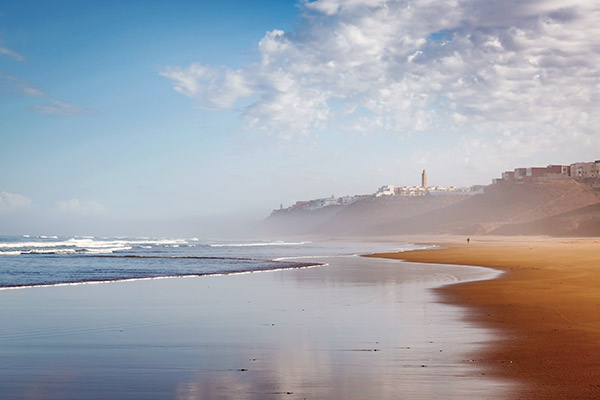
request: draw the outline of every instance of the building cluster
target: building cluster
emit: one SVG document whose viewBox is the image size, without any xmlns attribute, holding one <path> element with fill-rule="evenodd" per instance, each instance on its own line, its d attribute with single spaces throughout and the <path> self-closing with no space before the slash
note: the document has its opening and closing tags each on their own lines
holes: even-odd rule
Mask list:
<svg viewBox="0 0 600 400">
<path fill-rule="evenodd" d="M 395 187 L 391 185 L 384 185 L 377 190 L 373 195 L 373 197 L 389 196 L 406 196 L 410 197 L 431 195 L 460 194 L 471 193 L 476 192 L 479 188 L 472 187 L 466 188 L 461 188 L 453 186 L 448 187 L 440 186 L 409 186 Z"/>
<path fill-rule="evenodd" d="M 470 194 L 478 193 L 482 190 L 482 186 L 474 186 L 467 188 L 458 188 L 454 186 L 447 187 L 439 186 L 435 186 L 431 187 L 427 186 L 427 174 L 424 169 L 421 176 L 421 186 L 408 186 L 396 187 L 392 185 L 384 185 L 377 189 L 375 193 L 368 195 L 353 195 L 341 197 L 336 197 L 332 195 L 331 197 L 315 199 L 306 201 L 298 201 L 290 207 L 284 208 L 282 203 L 279 209 L 274 211 L 285 212 L 289 212 L 299 210 L 312 211 L 331 206 L 342 206 L 349 205 L 361 199 L 386 196 L 406 196 L 411 197 L 431 195 Z"/>
<path fill-rule="evenodd" d="M 373 195 L 374 197 L 389 196 L 408 196 L 410 197 L 432 195 L 457 194 L 476 193 L 480 191 L 480 187 L 458 188 L 454 186 L 447 187 L 439 186 L 427 186 L 427 173 L 424 169 L 421 175 L 421 186 L 409 186 L 395 187 L 391 185 L 385 185 L 380 187 Z"/>
<path fill-rule="evenodd" d="M 354 195 L 339 197 L 332 196 L 327 198 L 322 198 L 305 201 L 298 201 L 290 207 L 285 208 L 281 204 L 279 211 L 290 211 L 299 210 L 312 211 L 323 208 L 337 205 L 342 206 L 349 205 L 363 198 L 372 197 L 369 195 Z"/>
<path fill-rule="evenodd" d="M 352 195 L 341 197 L 334 196 L 305 201 L 298 201 L 290 207 L 284 208 L 282 204 L 277 212 L 288 212 L 298 210 L 312 211 L 331 206 L 345 206 L 366 198 L 377 198 L 385 196 L 403 196 L 412 197 L 434 195 L 447 195 L 458 194 L 469 195 L 483 192 L 484 186 L 478 185 L 467 187 L 460 187 L 427 186 L 427 173 L 424 169 L 421 176 L 421 185 L 396 187 L 392 185 L 384 185 L 378 188 L 375 193 L 368 195 Z M 506 183 L 510 182 L 515 183 L 531 182 L 541 179 L 560 179 L 575 178 L 579 179 L 592 178 L 600 178 L 600 159 L 592 162 L 579 162 L 568 165 L 549 165 L 545 167 L 537 167 L 517 168 L 512 171 L 506 171 L 502 173 L 502 177 L 493 180 L 494 184 Z"/>
<path fill-rule="evenodd" d="M 596 178 L 600 177 L 600 159 L 593 162 L 579 162 L 568 165 L 549 165 L 546 167 L 537 167 L 517 168 L 512 171 L 506 171 L 502 173 L 502 177 L 493 180 L 494 184 L 502 183 L 506 182 L 519 183 L 535 181 L 541 179 L 584 178 Z"/>
</svg>

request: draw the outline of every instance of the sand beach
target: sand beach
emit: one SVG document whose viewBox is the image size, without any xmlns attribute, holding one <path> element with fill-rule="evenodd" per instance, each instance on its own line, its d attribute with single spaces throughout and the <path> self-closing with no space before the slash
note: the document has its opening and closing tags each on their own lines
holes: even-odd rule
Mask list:
<svg viewBox="0 0 600 400">
<path fill-rule="evenodd" d="M 468 245 L 465 237 L 440 236 L 413 238 L 417 242 L 438 244 L 442 249 L 417 251 L 395 254 L 381 254 L 376 256 L 406 260 L 412 262 L 487 266 L 507 272 L 498 279 L 448 286 L 437 289 L 447 303 L 467 306 L 472 310 L 468 315 L 468 320 L 484 326 L 493 327 L 502 334 L 495 345 L 478 356 L 478 360 L 486 365 L 492 375 L 526 383 L 512 398 L 529 399 L 600 399 L 600 240 L 587 238 L 503 237 L 471 237 Z"/>
</svg>

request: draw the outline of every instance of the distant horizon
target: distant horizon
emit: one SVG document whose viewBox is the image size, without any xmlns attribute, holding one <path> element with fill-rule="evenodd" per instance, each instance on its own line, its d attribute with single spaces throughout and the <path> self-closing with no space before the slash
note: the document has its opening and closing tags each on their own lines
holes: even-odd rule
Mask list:
<svg viewBox="0 0 600 400">
<path fill-rule="evenodd" d="M 21 226 L 25 231 L 0 231 L 0 236 L 26 236 L 30 235 L 40 237 L 57 235 L 61 237 L 88 236 L 101 237 L 99 236 L 114 237 L 124 236 L 131 237 L 149 237 L 160 238 L 164 237 L 177 238 L 190 238 L 199 236 L 205 239 L 212 237 L 216 239 L 249 239 L 255 237 L 260 238 L 255 228 L 260 222 L 268 217 L 276 208 L 265 207 L 263 217 L 225 215 L 209 217 L 197 216 L 183 217 L 177 220 L 116 221 L 107 221 L 102 218 L 93 218 L 86 221 L 88 226 L 85 230 L 59 229 L 51 233 L 50 226 L 59 227 L 66 221 L 64 219 L 60 220 L 50 221 L 47 228 L 38 229 L 29 224 L 29 231 L 27 231 L 27 221 L 22 219 L 23 215 L 15 214 L 15 223 Z M 304 198 L 298 199 L 283 208 L 288 209 L 298 202 L 326 198 L 330 196 L 321 196 L 313 199 Z M 339 196 L 331 195 L 337 198 L 349 196 L 375 195 L 373 191 L 369 193 L 350 193 Z M 468 188 L 493 185 L 493 181 L 486 184 L 474 184 L 457 188 Z M 397 187 L 420 187 L 420 185 L 393 185 Z M 527 168 L 543 168 L 545 167 L 517 167 L 513 170 Z M 442 185 L 427 185 L 426 188 L 434 188 Z M 11 219 L 6 216 L 2 216 L 5 221 Z M 559 165 L 551 163 L 547 166 Z M 573 165 L 581 162 L 566 164 Z M 148 232 L 155 232 L 149 236 Z"/>
<path fill-rule="evenodd" d="M 487 185 L 502 172 L 514 168 L 597 160 L 600 143 L 600 48 L 597 44 L 600 3 L 590 0 L 576 0 L 568 5 L 530 0 L 510 4 L 481 0 L 435 3 L 418 1 L 264 0 L 217 2 L 177 0 L 171 3 L 110 0 L 99 2 L 25 0 L 0 4 L 0 234 L 120 232 L 161 235 L 196 231 L 244 234 L 247 225 L 266 217 L 279 204 L 331 195 L 370 193 L 385 184 L 418 186 L 422 169 L 427 169 L 429 186 L 456 186 Z"/>
</svg>

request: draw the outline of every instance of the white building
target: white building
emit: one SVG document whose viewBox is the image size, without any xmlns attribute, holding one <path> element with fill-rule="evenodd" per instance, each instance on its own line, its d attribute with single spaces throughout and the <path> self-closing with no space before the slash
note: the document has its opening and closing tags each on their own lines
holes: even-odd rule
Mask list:
<svg viewBox="0 0 600 400">
<path fill-rule="evenodd" d="M 345 196 L 340 198 L 339 197 L 338 202 L 342 205 L 349 205 L 354 203 L 359 200 L 359 197 L 355 196 Z"/>
<path fill-rule="evenodd" d="M 374 195 L 375 197 L 388 196 L 394 196 L 395 194 L 395 190 L 394 186 L 390 185 L 385 185 L 380 187 Z"/>
<path fill-rule="evenodd" d="M 420 186 L 404 186 L 396 189 L 396 194 L 400 196 L 423 196 L 427 194 L 428 193 L 428 189 L 424 187 Z"/>
</svg>

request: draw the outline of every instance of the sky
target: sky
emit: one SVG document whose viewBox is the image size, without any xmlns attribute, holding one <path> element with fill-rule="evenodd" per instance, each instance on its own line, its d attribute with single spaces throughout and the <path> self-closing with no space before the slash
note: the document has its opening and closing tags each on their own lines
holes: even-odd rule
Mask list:
<svg viewBox="0 0 600 400">
<path fill-rule="evenodd" d="M 419 185 L 421 170 L 427 169 L 429 185 L 460 186 L 489 183 L 507 169 L 600 160 L 600 3 L 594 0 L 559 1 L 555 0 L 392 0 L 130 1 L 0 1 L 0 234 L 205 235 L 268 216 L 272 209 L 313 198 L 373 193 L 380 185 Z"/>
</svg>

